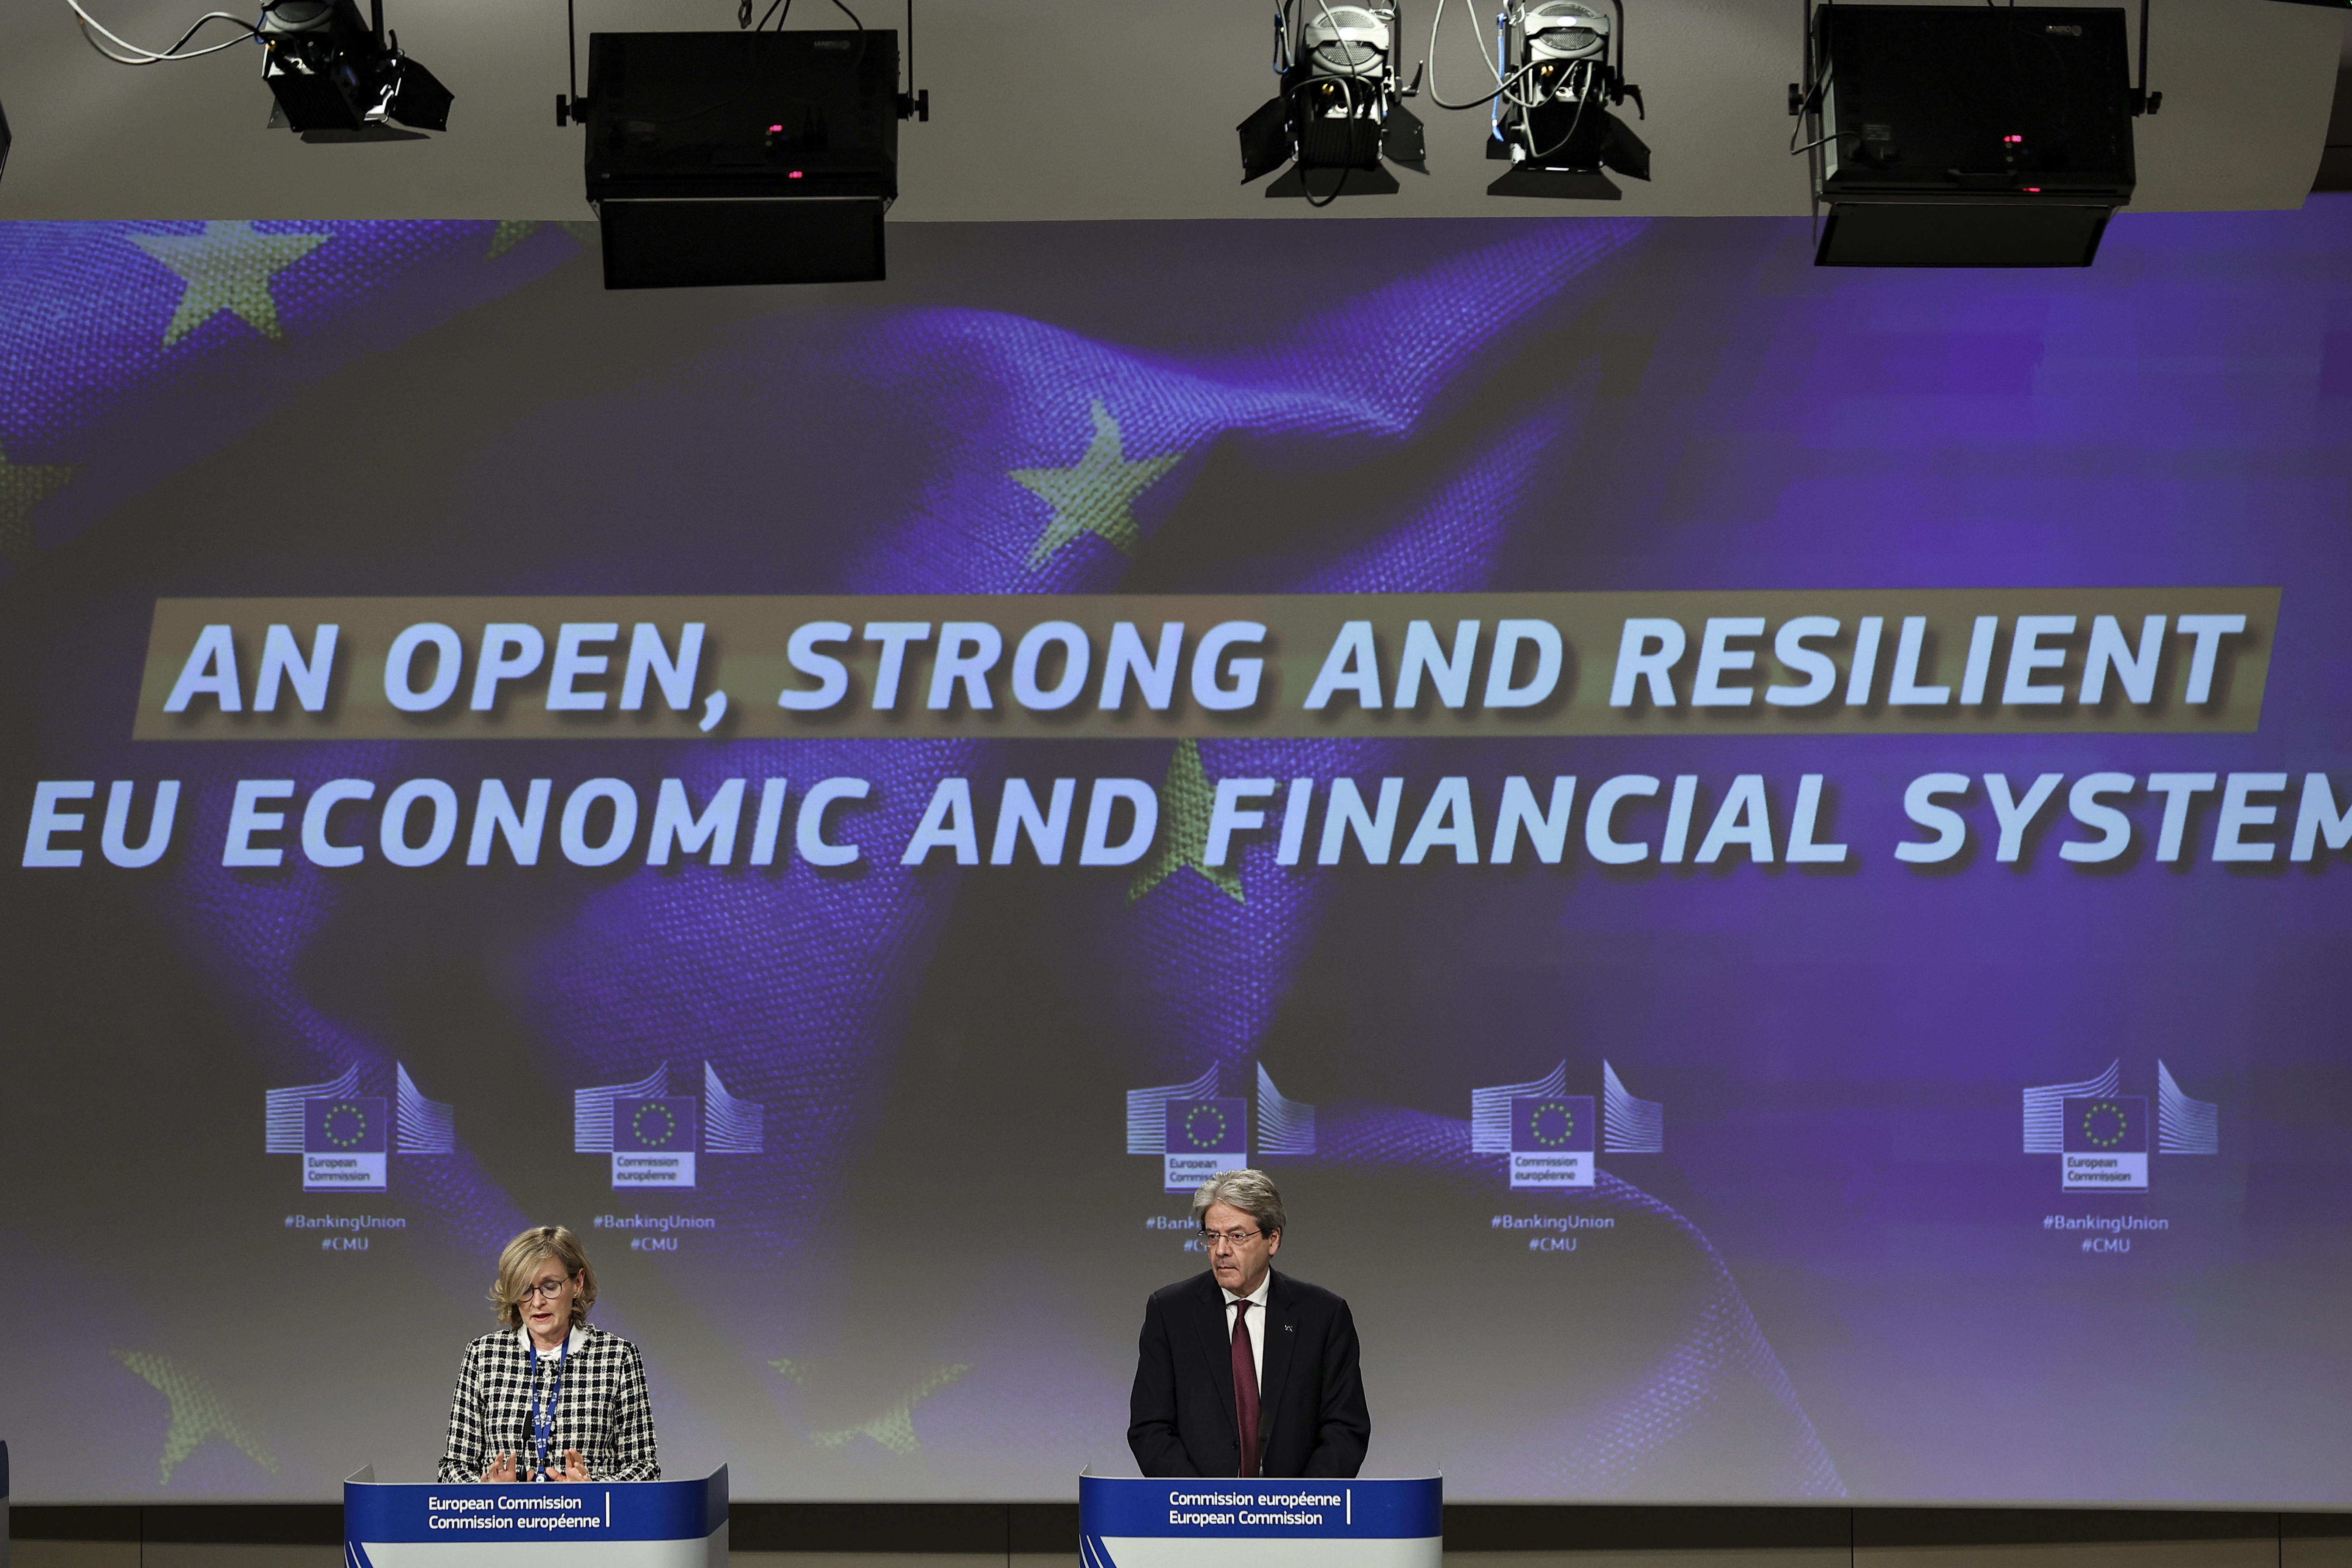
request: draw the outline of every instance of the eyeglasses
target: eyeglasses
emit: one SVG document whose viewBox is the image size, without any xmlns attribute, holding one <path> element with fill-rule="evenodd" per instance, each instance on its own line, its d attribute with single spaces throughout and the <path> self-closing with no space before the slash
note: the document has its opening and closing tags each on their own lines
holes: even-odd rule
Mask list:
<svg viewBox="0 0 2352 1568">
<path fill-rule="evenodd" d="M 1245 1231 L 1236 1230 L 1224 1232 L 1204 1229 L 1199 1234 L 1203 1246 L 1213 1249 L 1222 1243 L 1238 1248 L 1265 1234 L 1264 1230 Z"/>
<path fill-rule="evenodd" d="M 565 1287 L 572 1282 L 567 1279 L 551 1279 L 523 1286 L 518 1297 L 518 1301 L 526 1301 L 542 1298 L 551 1301 L 559 1298 Z"/>
</svg>

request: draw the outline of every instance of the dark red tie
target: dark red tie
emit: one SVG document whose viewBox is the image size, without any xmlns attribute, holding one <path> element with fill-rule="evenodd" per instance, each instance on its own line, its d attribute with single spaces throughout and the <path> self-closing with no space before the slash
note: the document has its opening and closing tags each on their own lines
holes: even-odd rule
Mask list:
<svg viewBox="0 0 2352 1568">
<path fill-rule="evenodd" d="M 1232 1367 L 1241 1451 L 1238 1476 L 1245 1479 L 1258 1476 L 1259 1387 L 1246 1312 L 1254 1303 L 1244 1299 L 1234 1303 L 1235 1314 L 1232 1341 Z"/>
</svg>

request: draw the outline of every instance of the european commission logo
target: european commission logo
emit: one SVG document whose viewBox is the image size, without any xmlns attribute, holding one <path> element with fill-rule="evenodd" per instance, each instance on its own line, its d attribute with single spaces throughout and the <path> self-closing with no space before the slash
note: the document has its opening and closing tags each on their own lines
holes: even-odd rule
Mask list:
<svg viewBox="0 0 2352 1568">
<path fill-rule="evenodd" d="M 2146 1097 L 2100 1095 L 2062 1098 L 2062 1183 L 2065 1190 L 2147 1191 L 2148 1176 L 2149 1129 Z"/>
<path fill-rule="evenodd" d="M 388 1191 L 390 1155 L 446 1156 L 456 1149 L 454 1108 L 425 1098 L 401 1063 L 394 1063 L 391 1096 L 363 1094 L 360 1066 L 355 1062 L 333 1081 L 266 1090 L 266 1152 L 301 1156 L 303 1191 L 378 1193 Z"/>
<path fill-rule="evenodd" d="M 761 1153 L 764 1147 L 764 1106 L 731 1096 L 708 1061 L 704 1063 L 702 1096 L 671 1094 L 667 1063 L 637 1083 L 582 1089 L 575 1091 L 575 1152 L 608 1155 L 613 1189 L 666 1188 L 691 1189 L 698 1185 L 698 1154 L 719 1156 Z"/>
<path fill-rule="evenodd" d="M 1543 1095 L 1513 1097 L 1510 1103 L 1509 1178 L 1512 1188 L 1592 1187 L 1595 1179 L 1596 1119 L 1592 1096 Z"/>
<path fill-rule="evenodd" d="M 388 1101 L 382 1098 L 352 1097 L 312 1100 L 304 1102 L 304 1184 L 306 1192 L 335 1189 L 380 1193 L 388 1189 L 389 1119 Z"/>
<path fill-rule="evenodd" d="M 1163 1192 L 1190 1194 L 1215 1174 L 1250 1166 L 1253 1143 L 1258 1155 L 1308 1155 L 1316 1152 L 1315 1107 L 1283 1097 L 1262 1064 L 1255 1068 L 1255 1115 L 1250 1096 L 1221 1094 L 1221 1071 L 1213 1066 L 1192 1082 L 1133 1089 L 1127 1093 L 1129 1153 L 1160 1158 Z"/>
<path fill-rule="evenodd" d="M 1162 1146 L 1164 1190 L 1189 1192 L 1219 1173 L 1248 1166 L 1246 1100 L 1235 1097 L 1171 1100 L 1165 1103 Z"/>
<path fill-rule="evenodd" d="M 2158 1091 L 2152 1118 L 2147 1097 L 2121 1094 L 2120 1058 L 2099 1076 L 2082 1082 L 2033 1087 L 2023 1090 L 2023 1152 L 2058 1154 L 2063 1192 L 2147 1192 L 2150 1153 L 2210 1155 L 2219 1152 L 2219 1105 L 2188 1097 L 2161 1059 L 2158 1064 Z"/>
<path fill-rule="evenodd" d="M 1509 1184 L 1513 1189 L 1571 1189 L 1595 1186 L 1598 1154 L 1663 1153 L 1664 1132 L 1664 1105 L 1632 1095 L 1609 1062 L 1603 1061 L 1600 1097 L 1569 1094 L 1565 1060 L 1544 1078 L 1531 1082 L 1477 1089 L 1472 1091 L 1472 1151 L 1506 1155 Z"/>
</svg>

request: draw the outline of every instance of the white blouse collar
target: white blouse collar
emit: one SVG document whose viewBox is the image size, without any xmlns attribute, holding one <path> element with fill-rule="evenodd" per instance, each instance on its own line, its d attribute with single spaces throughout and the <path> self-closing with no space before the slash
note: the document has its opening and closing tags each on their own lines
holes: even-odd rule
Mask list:
<svg viewBox="0 0 2352 1568">
<path fill-rule="evenodd" d="M 587 1336 L 586 1325 L 576 1325 L 570 1331 L 562 1353 L 567 1360 L 572 1353 L 580 1350 Z M 527 1326 L 519 1326 L 514 1331 L 520 1347 L 529 1355 L 532 1348 L 532 1342 Z"/>
</svg>

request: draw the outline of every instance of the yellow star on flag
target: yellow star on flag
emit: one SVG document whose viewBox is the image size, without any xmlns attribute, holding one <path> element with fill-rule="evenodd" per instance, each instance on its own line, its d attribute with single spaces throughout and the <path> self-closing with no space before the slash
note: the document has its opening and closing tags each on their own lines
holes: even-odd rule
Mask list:
<svg viewBox="0 0 2352 1568">
<path fill-rule="evenodd" d="M 912 1423 L 912 1406 L 941 1389 L 950 1385 L 971 1369 L 968 1364 L 940 1364 L 929 1367 L 917 1376 L 911 1387 L 884 1405 L 878 1414 L 839 1428 L 810 1434 L 811 1440 L 820 1447 L 841 1448 L 859 1437 L 869 1437 L 898 1458 L 912 1458 L 921 1453 L 921 1444 Z M 771 1361 L 769 1364 L 798 1386 L 806 1387 L 818 1368 L 815 1363 L 786 1358 Z"/>
<path fill-rule="evenodd" d="M 1188 738 L 1179 741 L 1160 791 L 1160 827 L 1155 852 L 1140 865 L 1129 888 L 1129 903 L 1136 902 L 1176 872 L 1188 867 L 1240 903 L 1246 902 L 1237 867 L 1232 863 L 1212 868 L 1204 863 L 1207 837 L 1214 804 L 1214 788 L 1204 773 L 1197 741 Z"/>
<path fill-rule="evenodd" d="M 544 225 L 539 220 L 500 220 L 496 224 L 486 259 L 497 259 L 520 244 Z M 555 226 L 584 247 L 594 248 L 598 246 L 598 225 L 593 222 L 558 221 Z"/>
<path fill-rule="evenodd" d="M 278 274 L 333 237 L 331 234 L 257 232 L 249 221 L 207 221 L 201 234 L 140 234 L 130 237 L 151 258 L 184 279 L 182 294 L 162 345 L 170 348 L 223 310 L 233 312 L 271 342 L 283 342 L 285 335 L 268 284 Z"/>
<path fill-rule="evenodd" d="M 263 1442 L 238 1421 L 226 1402 L 201 1374 L 165 1356 L 148 1352 L 117 1351 L 114 1358 L 168 1398 L 170 1417 L 161 1461 L 161 1484 L 168 1485 L 173 1469 L 192 1454 L 207 1436 L 217 1434 L 273 1475 L 278 1463 Z"/>
<path fill-rule="evenodd" d="M 1124 457 L 1121 429 L 1098 398 L 1091 406 L 1096 436 L 1077 463 L 1068 468 L 1031 468 L 1010 470 L 1007 477 L 1045 500 L 1052 509 L 1050 522 L 1027 556 L 1029 569 L 1037 570 L 1060 549 L 1087 532 L 1097 534 L 1125 554 L 1134 555 L 1142 544 L 1142 534 L 1130 509 L 1134 499 L 1182 461 L 1182 451 L 1131 461 Z"/>
<path fill-rule="evenodd" d="M 14 464 L 0 448 L 0 556 L 28 565 L 37 554 L 36 538 L 31 520 L 32 508 L 69 481 L 76 470 L 62 465 Z"/>
</svg>

